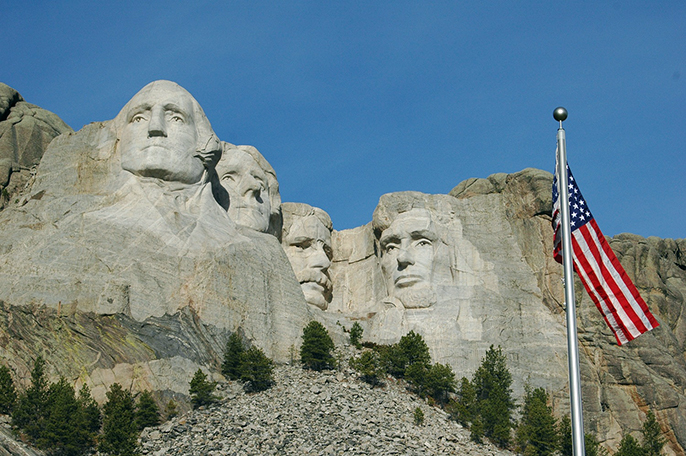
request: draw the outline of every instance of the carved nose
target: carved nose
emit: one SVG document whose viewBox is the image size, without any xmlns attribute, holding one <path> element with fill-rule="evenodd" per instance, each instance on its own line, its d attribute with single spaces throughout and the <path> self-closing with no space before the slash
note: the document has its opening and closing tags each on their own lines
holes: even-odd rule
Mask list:
<svg viewBox="0 0 686 456">
<path fill-rule="evenodd" d="M 318 245 L 315 247 L 315 251 L 310 257 L 310 267 L 321 269 L 322 271 L 326 271 L 330 266 L 331 262 L 322 245 Z"/>
<path fill-rule="evenodd" d="M 397 260 L 399 265 L 410 265 L 414 264 L 414 258 L 413 254 L 409 251 L 409 249 L 404 248 L 400 248 L 399 252 L 398 253 Z"/>
<path fill-rule="evenodd" d="M 151 114 L 151 118 L 148 127 L 148 137 L 167 137 L 166 125 L 164 116 L 164 112 L 154 112 L 154 110 Z"/>
</svg>

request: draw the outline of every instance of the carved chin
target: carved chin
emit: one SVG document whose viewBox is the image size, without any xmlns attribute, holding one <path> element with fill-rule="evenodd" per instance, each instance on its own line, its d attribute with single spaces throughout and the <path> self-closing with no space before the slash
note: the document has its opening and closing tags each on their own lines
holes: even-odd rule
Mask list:
<svg viewBox="0 0 686 456">
<path fill-rule="evenodd" d="M 326 290 L 320 285 L 314 282 L 305 282 L 301 284 L 301 287 L 305 296 L 305 299 L 308 304 L 318 307 L 322 310 L 326 310 L 328 307 L 328 301 L 325 296 Z"/>
<path fill-rule="evenodd" d="M 433 288 L 429 286 L 396 288 L 394 293 L 396 298 L 401 301 L 404 307 L 409 309 L 414 308 L 425 308 L 434 305 L 437 301 L 437 295 Z"/>
</svg>

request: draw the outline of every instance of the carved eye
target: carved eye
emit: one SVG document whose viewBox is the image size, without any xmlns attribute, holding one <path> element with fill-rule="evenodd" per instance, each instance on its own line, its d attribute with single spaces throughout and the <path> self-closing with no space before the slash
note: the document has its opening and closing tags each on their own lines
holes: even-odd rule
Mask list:
<svg viewBox="0 0 686 456">
<path fill-rule="evenodd" d="M 131 123 L 137 123 L 141 122 L 145 120 L 145 117 L 141 114 L 135 114 L 131 119 Z"/>
<path fill-rule="evenodd" d="M 384 247 L 384 251 L 387 253 L 393 252 L 393 251 L 397 250 L 398 246 L 395 244 L 389 244 Z"/>
<path fill-rule="evenodd" d="M 171 121 L 176 122 L 183 123 L 184 121 L 184 119 L 179 115 L 172 115 L 170 119 Z"/>
<path fill-rule="evenodd" d="M 433 244 L 427 239 L 422 239 L 418 241 L 416 245 L 420 247 L 432 246 L 431 245 Z"/>
</svg>

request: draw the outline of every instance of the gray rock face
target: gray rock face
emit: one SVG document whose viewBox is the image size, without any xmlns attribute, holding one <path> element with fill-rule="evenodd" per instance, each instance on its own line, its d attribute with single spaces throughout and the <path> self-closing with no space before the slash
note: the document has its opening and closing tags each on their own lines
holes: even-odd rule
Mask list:
<svg viewBox="0 0 686 456">
<path fill-rule="evenodd" d="M 68 331 L 83 348 L 76 369 L 66 362 L 64 353 L 48 354 L 48 363 L 54 363 L 61 373 L 81 375 L 94 391 L 104 391 L 113 381 L 177 393 L 187 392 L 189 376 L 201 364 L 218 365 L 228 333 L 241 330 L 245 338 L 279 362 L 289 359 L 311 314 L 281 246 L 275 236 L 238 227 L 213 197 L 213 167 L 222 148 L 197 102 L 183 89 L 164 80 L 147 86 L 133 98 L 114 121 L 89 125 L 77 133 L 63 135 L 50 144 L 37 171 L 35 182 L 20 203 L 0 212 L 0 299 L 7 303 L 9 316 L 23 312 L 19 308 L 48 307 L 53 318 L 93 315 L 92 332 Z M 108 340 L 92 341 L 100 327 L 119 334 L 118 339 L 129 341 L 134 348 Z M 17 355 L 21 353 L 10 329 L 5 349 Z M 179 112 L 167 110 L 166 97 L 173 97 Z M 30 346 L 25 355 L 41 353 Z M 117 315 L 117 324 L 104 317 Z"/>
<path fill-rule="evenodd" d="M 365 339 L 391 344 L 411 329 L 423 335 L 435 361 L 451 364 L 458 376 L 471 377 L 489 345 L 502 345 L 515 381 L 515 396 L 521 396 L 525 384 L 549 390 L 557 414 L 568 413 L 566 337 L 563 306 L 562 267 L 552 259 L 551 198 L 552 174 L 531 168 L 515 174 L 495 174 L 486 179 L 470 179 L 457 185 L 448 195 L 425 195 L 407 192 L 382 196 L 372 225 L 334 233 L 334 298 L 330 310 L 360 321 L 365 327 Z M 686 443 L 686 422 L 684 418 L 684 326 L 682 314 L 686 294 L 685 241 L 642 237 L 625 234 L 611 239 L 611 245 L 662 326 L 620 348 L 580 283 L 576 283 L 584 408 L 586 430 L 595 433 L 608 448 L 616 449 L 624 432 L 638 432 L 649 407 L 655 411 L 670 439 L 670 454 L 679 454 Z M 404 262 L 421 261 L 420 254 L 403 245 L 402 230 L 393 230 L 393 220 L 410 221 L 416 232 L 438 233 L 429 282 L 436 295 L 434 303 L 425 307 L 410 306 L 390 296 L 394 269 L 383 268 L 384 233 L 388 228 L 395 238 L 389 245 L 406 256 L 396 255 L 397 270 L 405 268 Z M 428 210 L 433 228 L 424 230 L 428 218 L 416 209 Z M 452 276 L 436 274 L 445 267 L 448 257 Z M 447 249 L 452 255 L 441 254 L 440 249 Z"/>
<path fill-rule="evenodd" d="M 70 127 L 54 114 L 30 103 L 25 102 L 19 93 L 7 85 L 0 83 L 0 190 L 5 189 L 4 196 L 0 198 L 0 209 L 18 193 L 26 183 L 30 175 L 28 171 L 39 163 L 44 152 L 51 140 L 60 134 L 73 131 Z M 10 179 L 14 173 L 16 177 Z"/>
<path fill-rule="evenodd" d="M 567 363 L 561 268 L 552 258 L 551 173 L 532 169 L 462 182 L 447 195 L 401 192 L 382 196 L 369 224 L 351 230 L 331 231 L 330 220 L 309 206 L 284 202 L 284 232 L 275 172 L 254 148 L 219 141 L 197 102 L 185 90 L 167 81 L 156 81 L 139 92 L 113 121 L 90 124 L 75 134 L 52 115 L 24 102 L 17 92 L 0 84 L 0 180 L 12 202 L 0 212 L 0 362 L 10 365 L 18 379 L 28 378 L 32 361 L 39 353 L 47 359 L 51 373 L 89 384 L 97 400 L 104 400 L 107 388 L 115 381 L 135 390 L 152 389 L 166 399 L 186 396 L 190 378 L 198 367 L 217 372 L 229 333 L 236 331 L 277 361 L 295 360 L 303 326 L 313 318 L 326 324 L 337 344 L 347 339 L 341 329 L 359 321 L 369 342 L 393 343 L 412 329 L 427 341 L 434 361 L 451 365 L 458 376 L 471 377 L 490 345 L 502 345 L 513 375 L 515 396 L 522 397 L 525 385 L 547 388 L 558 416 L 568 411 Z M 668 454 L 681 454 L 686 446 L 686 322 L 683 314 L 686 285 L 686 241 L 621 234 L 609 242 L 662 326 L 620 348 L 591 301 L 577 282 L 577 304 L 586 431 L 595 433 L 607 448 L 616 449 L 623 433 L 638 431 L 648 409 L 654 410 L 669 439 Z M 289 259 L 284 250 L 302 248 L 304 239 L 322 250 Z M 246 180 L 224 188 L 219 180 L 242 171 Z M 250 179 L 260 167 L 260 179 Z"/>
</svg>

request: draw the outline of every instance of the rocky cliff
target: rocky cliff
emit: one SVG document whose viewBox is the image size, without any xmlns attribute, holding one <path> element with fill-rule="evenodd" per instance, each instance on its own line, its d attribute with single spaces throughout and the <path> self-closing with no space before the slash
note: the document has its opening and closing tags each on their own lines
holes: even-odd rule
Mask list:
<svg viewBox="0 0 686 456">
<path fill-rule="evenodd" d="M 217 199 L 216 175 L 186 188 L 141 177 L 122 168 L 121 127 L 110 121 L 90 125 L 75 134 L 68 131 L 49 144 L 31 181 L 27 181 L 0 214 L 0 361 L 9 365 L 18 379 L 27 378 L 33 358 L 42 353 L 54 374 L 88 383 L 99 400 L 114 380 L 136 389 L 154 389 L 164 398 L 184 396 L 191 375 L 199 366 L 216 373 L 227 337 L 234 330 L 281 362 L 295 358 L 302 328 L 310 318 L 324 322 L 339 343 L 345 340 L 340 328 L 358 322 L 365 328 L 364 339 L 379 343 L 393 343 L 410 330 L 421 333 L 429 345 L 434 361 L 451 364 L 458 376 L 471 377 L 489 345 L 502 345 L 515 380 L 515 395 L 521 396 L 526 385 L 546 387 L 558 414 L 568 413 L 567 364 L 561 266 L 552 260 L 551 173 L 532 169 L 464 181 L 446 195 L 401 192 L 382 196 L 369 224 L 350 230 L 331 232 L 327 219 L 310 206 L 284 239 L 284 248 L 304 250 L 317 241 L 323 246 L 317 275 L 300 271 L 289 261 L 275 235 L 235 223 L 225 214 L 229 195 Z M 686 241 L 621 234 L 609 241 L 661 326 L 620 348 L 580 283 L 576 283 L 583 394 L 586 430 L 595 433 L 607 448 L 616 449 L 623 432 L 637 433 L 648 409 L 654 410 L 669 440 L 668 454 L 681 454 L 686 446 L 686 361 L 683 356 L 686 331 L 682 314 L 686 292 Z M 256 150 L 251 154 L 278 190 L 275 173 Z M 280 207 L 270 207 L 266 217 L 280 219 Z M 264 184 L 251 190 L 260 203 Z M 302 293 L 307 278 L 314 298 Z M 315 300 L 318 289 L 327 293 L 324 302 Z M 241 167 L 253 159 L 241 154 Z M 309 226 L 320 235 L 305 236 Z M 13 163 L 23 154 L 12 151 Z"/>
</svg>

